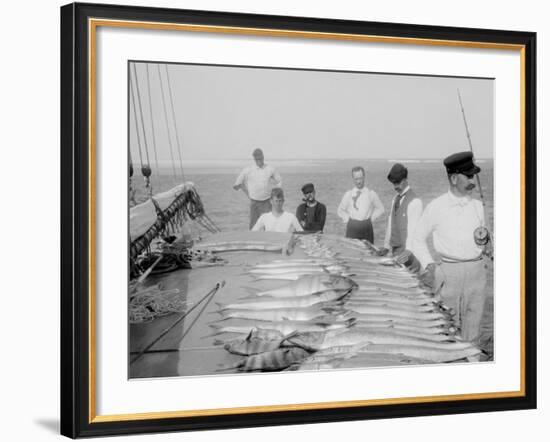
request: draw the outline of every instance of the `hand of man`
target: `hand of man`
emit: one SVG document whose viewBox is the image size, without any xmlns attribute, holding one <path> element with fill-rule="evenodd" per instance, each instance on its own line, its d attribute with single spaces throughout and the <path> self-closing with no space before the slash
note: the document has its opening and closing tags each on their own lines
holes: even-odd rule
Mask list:
<svg viewBox="0 0 550 442">
<path fill-rule="evenodd" d="M 388 254 L 389 250 L 388 248 L 382 247 L 376 252 L 378 256 L 386 256 Z"/>
<path fill-rule="evenodd" d="M 410 271 L 414 273 L 418 273 L 421 269 L 421 265 L 417 258 L 410 250 L 405 250 L 395 258 L 397 262 L 405 266 Z"/>
<path fill-rule="evenodd" d="M 431 263 L 426 266 L 426 267 L 425 271 L 420 275 L 420 280 L 421 280 L 423 284 L 432 289 L 434 289 L 435 285 L 435 267 L 436 269 L 435 263 Z"/>
</svg>

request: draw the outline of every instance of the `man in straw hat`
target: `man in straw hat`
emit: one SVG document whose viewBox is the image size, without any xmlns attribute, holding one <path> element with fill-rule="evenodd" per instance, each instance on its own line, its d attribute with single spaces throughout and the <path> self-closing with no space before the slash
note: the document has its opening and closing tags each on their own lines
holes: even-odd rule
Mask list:
<svg viewBox="0 0 550 442">
<path fill-rule="evenodd" d="M 280 175 L 272 166 L 268 165 L 264 162 L 264 155 L 262 149 L 256 148 L 253 152 L 254 164 L 243 169 L 237 178 L 233 187 L 236 190 L 242 190 L 250 200 L 250 213 L 249 228 L 252 229 L 259 217 L 263 214 L 271 211 L 271 190 L 275 187 L 282 187 L 282 180 Z"/>
<path fill-rule="evenodd" d="M 440 290 L 442 301 L 454 311 L 456 325 L 461 331 L 462 339 L 478 344 L 481 332 L 480 328 L 485 302 L 486 269 L 483 259 L 484 245 L 480 241 L 479 232 L 486 231 L 483 204 L 471 196 L 475 185 L 475 177 L 481 170 L 474 162 L 472 152 L 458 152 L 444 159 L 450 190 L 428 204 L 419 222 L 413 238 L 413 251 L 425 270 L 423 280 Z M 430 234 L 433 238 L 433 246 L 440 258 L 436 261 L 432 256 L 428 248 L 427 240 Z"/>
</svg>

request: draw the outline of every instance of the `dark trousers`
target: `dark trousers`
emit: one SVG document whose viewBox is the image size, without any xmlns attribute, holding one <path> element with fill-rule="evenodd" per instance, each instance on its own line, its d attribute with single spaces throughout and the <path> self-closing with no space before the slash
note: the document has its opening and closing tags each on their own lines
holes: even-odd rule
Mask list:
<svg viewBox="0 0 550 442">
<path fill-rule="evenodd" d="M 270 212 L 272 210 L 271 201 L 270 199 L 264 201 L 250 200 L 250 223 L 249 228 L 251 230 L 256 223 L 258 219 L 262 214 Z"/>
<path fill-rule="evenodd" d="M 356 220 L 350 218 L 347 223 L 345 236 L 348 238 L 361 239 L 365 239 L 373 244 L 374 241 L 374 236 L 372 223 L 370 219 L 360 221 Z"/>
</svg>

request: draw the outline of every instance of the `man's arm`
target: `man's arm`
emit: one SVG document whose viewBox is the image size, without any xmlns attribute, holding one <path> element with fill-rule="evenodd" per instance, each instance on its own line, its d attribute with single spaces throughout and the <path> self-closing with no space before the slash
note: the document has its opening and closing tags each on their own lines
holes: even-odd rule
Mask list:
<svg viewBox="0 0 550 442">
<path fill-rule="evenodd" d="M 294 215 L 290 214 L 291 216 L 291 226 L 293 227 L 293 231 L 300 232 L 304 231 L 298 220 Z"/>
<path fill-rule="evenodd" d="M 314 224 L 315 230 L 322 231 L 323 231 L 326 219 L 326 207 L 324 204 L 318 203 L 319 205 L 319 219 L 314 221 L 316 222 Z"/>
<path fill-rule="evenodd" d="M 390 247 L 391 229 L 391 224 L 393 212 L 394 203 L 396 196 L 392 199 L 390 211 L 387 222 L 385 235 L 384 242 L 384 248 L 388 251 Z"/>
<path fill-rule="evenodd" d="M 282 187 L 282 178 L 280 174 L 274 169 L 276 168 L 272 168 L 272 173 L 271 177 L 274 183 L 274 187 Z"/>
<path fill-rule="evenodd" d="M 296 210 L 296 214 L 295 215 L 297 219 L 302 227 L 304 226 L 304 221 L 305 213 L 304 215 L 305 209 L 304 204 L 300 204 L 297 208 Z"/>
<path fill-rule="evenodd" d="M 432 257 L 428 248 L 427 239 L 432 232 L 434 227 L 433 205 L 428 205 L 424 211 L 418 222 L 415 230 L 412 236 L 411 245 L 411 250 L 425 269 L 429 264 L 434 262 L 433 257 Z"/>
<path fill-rule="evenodd" d="M 233 188 L 234 190 L 238 190 L 242 189 L 245 193 L 247 193 L 246 189 L 245 178 L 246 178 L 247 168 L 244 168 L 240 173 L 236 179 L 235 184 L 234 182 Z"/>
<path fill-rule="evenodd" d="M 258 231 L 265 230 L 264 214 L 258 218 L 258 219 L 255 225 L 253 226 L 251 230 L 254 231 Z"/>
<path fill-rule="evenodd" d="M 343 197 L 337 209 L 337 214 L 342 220 L 345 224 L 349 220 L 350 216 L 348 212 L 348 209 L 350 201 L 350 192 L 346 192 Z"/>
<path fill-rule="evenodd" d="M 406 249 L 411 250 L 412 248 L 412 242 L 417 226 L 422 215 L 423 206 L 422 202 L 419 198 L 415 198 L 414 200 L 409 203 L 407 213 L 407 230 Z"/>
<path fill-rule="evenodd" d="M 374 205 L 374 210 L 371 216 L 371 221 L 373 222 L 379 217 L 384 214 L 385 210 L 383 205 L 375 191 L 371 191 L 372 199 L 372 201 Z"/>
</svg>

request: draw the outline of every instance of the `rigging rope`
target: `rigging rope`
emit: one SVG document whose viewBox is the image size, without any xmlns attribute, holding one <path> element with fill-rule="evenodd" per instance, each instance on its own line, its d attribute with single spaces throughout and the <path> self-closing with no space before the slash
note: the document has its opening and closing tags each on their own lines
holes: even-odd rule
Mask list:
<svg viewBox="0 0 550 442">
<path fill-rule="evenodd" d="M 128 151 L 129 157 L 129 200 L 130 206 L 133 206 L 137 204 L 135 197 L 135 191 L 133 187 L 133 164 L 131 150 L 129 147 Z"/>
<path fill-rule="evenodd" d="M 155 159 L 155 165 L 157 173 L 157 177 L 159 177 L 159 181 L 158 183 L 160 188 L 160 170 L 158 162 L 158 157 L 156 141 L 155 129 L 153 115 L 153 107 L 151 95 L 150 75 L 149 68 L 149 64 L 146 64 L 147 84 L 148 96 L 149 100 L 150 122 L 151 120 L 152 137 Z"/>
<path fill-rule="evenodd" d="M 176 116 L 174 106 L 173 100 L 172 93 L 170 78 L 167 64 L 165 64 L 165 67 L 170 100 L 173 119 L 177 144 L 180 163 L 180 168 L 181 172 L 182 180 L 184 180 L 184 176 L 183 163 L 181 152 L 181 145 L 178 133 Z"/>
<path fill-rule="evenodd" d="M 160 66 L 158 63 L 157 65 L 161 90 L 161 94 L 162 100 L 165 119 L 169 145 L 172 164 L 174 183 L 177 183 L 174 155 L 173 154 L 173 149 L 170 134 L 168 118 L 168 113 L 167 113 L 165 100 L 163 82 L 161 74 Z"/>
<path fill-rule="evenodd" d="M 144 166 L 142 166 L 142 173 L 145 179 L 146 187 L 148 191 L 149 196 L 153 195 L 153 191 L 150 180 L 151 172 L 149 154 L 148 146 L 147 141 L 147 136 L 145 128 L 141 98 L 141 95 L 139 87 L 139 81 L 137 76 L 136 63 L 132 63 L 132 66 L 136 85 L 136 89 L 138 101 L 140 116 L 144 138 L 144 146 L 146 154 L 147 160 L 147 164 Z"/>
<path fill-rule="evenodd" d="M 130 97 L 133 111 L 134 118 L 136 130 L 138 146 L 138 150 L 140 162 L 140 165 L 143 169 L 143 162 L 141 142 L 139 127 L 137 117 L 137 113 L 135 103 L 134 90 L 132 85 L 133 85 L 132 77 L 130 75 L 130 89 L 131 93 Z"/>
</svg>

